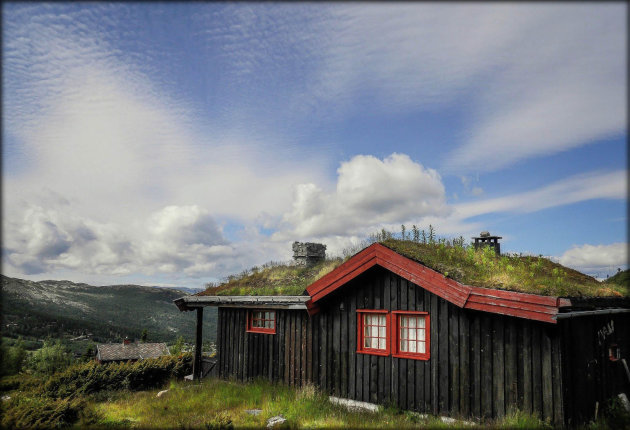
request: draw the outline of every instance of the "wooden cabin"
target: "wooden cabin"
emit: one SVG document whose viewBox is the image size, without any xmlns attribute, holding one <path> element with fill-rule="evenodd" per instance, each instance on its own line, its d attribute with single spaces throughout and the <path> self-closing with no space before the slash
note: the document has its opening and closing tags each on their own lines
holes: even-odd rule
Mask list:
<svg viewBox="0 0 630 430">
<path fill-rule="evenodd" d="M 465 418 L 499 418 L 514 409 L 532 413 L 557 425 L 569 425 L 589 421 L 606 400 L 621 392 L 630 393 L 630 375 L 627 362 L 630 349 L 630 301 L 626 298 L 573 298 L 541 295 L 473 286 L 456 281 L 380 243 L 375 243 L 361 251 L 327 274 L 308 285 L 302 296 L 232 296 L 208 295 L 186 296 L 175 301 L 181 311 L 197 310 L 197 350 L 194 375 L 200 370 L 201 322 L 204 306 L 218 306 L 218 376 L 241 380 L 262 377 L 292 385 L 312 383 L 331 395 L 426 413 Z"/>
</svg>

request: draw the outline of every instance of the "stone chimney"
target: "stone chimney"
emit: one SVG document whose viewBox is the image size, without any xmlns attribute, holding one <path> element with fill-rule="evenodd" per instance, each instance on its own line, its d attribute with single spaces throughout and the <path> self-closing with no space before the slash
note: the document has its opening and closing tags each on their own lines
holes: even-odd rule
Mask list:
<svg viewBox="0 0 630 430">
<path fill-rule="evenodd" d="M 125 345 L 127 345 L 131 344 L 131 340 L 127 337 L 125 337 L 123 341 L 124 346 Z"/>
<path fill-rule="evenodd" d="M 484 231 L 480 233 L 479 237 L 473 237 L 474 241 L 474 245 L 475 249 L 479 249 L 481 247 L 486 246 L 490 247 L 494 249 L 496 255 L 500 255 L 500 243 L 497 241 L 503 237 L 495 236 L 491 235 L 488 231 Z"/>
<path fill-rule="evenodd" d="M 295 241 L 292 245 L 293 257 L 297 265 L 304 265 L 308 266 L 316 264 L 316 263 L 325 259 L 325 255 L 326 245 L 317 243 L 308 242 L 304 243 Z"/>
</svg>

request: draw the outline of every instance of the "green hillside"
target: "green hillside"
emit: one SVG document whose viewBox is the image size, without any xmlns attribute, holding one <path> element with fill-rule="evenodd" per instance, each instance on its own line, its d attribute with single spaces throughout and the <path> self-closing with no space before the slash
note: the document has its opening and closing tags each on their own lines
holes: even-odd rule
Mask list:
<svg viewBox="0 0 630 430">
<path fill-rule="evenodd" d="M 148 341 L 172 341 L 182 334 L 187 341 L 194 341 L 195 315 L 191 312 L 180 312 L 173 303 L 174 299 L 188 294 L 179 290 L 132 285 L 122 285 L 98 287 L 66 281 L 44 281 L 36 282 L 2 276 L 2 302 L 3 336 L 12 337 L 22 336 L 28 338 L 42 339 L 48 337 L 68 339 L 90 334 L 89 338 L 97 342 L 109 342 L 118 341 L 126 336 L 138 339 L 145 328 L 148 332 Z M 213 341 L 216 333 L 216 310 L 213 308 L 204 313 L 204 338 L 209 341 Z"/>
<path fill-rule="evenodd" d="M 630 288 L 630 269 L 623 270 L 625 271 L 620 271 L 613 276 L 607 278 L 604 282 L 608 284 L 613 284 L 623 286 L 626 288 Z"/>
</svg>

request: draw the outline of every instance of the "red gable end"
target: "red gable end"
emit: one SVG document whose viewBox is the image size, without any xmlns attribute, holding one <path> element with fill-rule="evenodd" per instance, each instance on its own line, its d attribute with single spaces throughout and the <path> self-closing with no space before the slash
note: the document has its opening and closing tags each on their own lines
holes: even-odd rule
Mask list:
<svg viewBox="0 0 630 430">
<path fill-rule="evenodd" d="M 319 308 L 317 303 L 332 292 L 342 287 L 348 282 L 372 267 L 378 265 L 435 294 L 461 308 L 466 308 L 554 323 L 560 306 L 570 306 L 570 300 L 554 297 L 469 286 L 453 280 L 376 242 L 357 254 L 341 265 L 306 288 L 311 298 L 306 304 L 310 315 L 316 314 Z"/>
</svg>

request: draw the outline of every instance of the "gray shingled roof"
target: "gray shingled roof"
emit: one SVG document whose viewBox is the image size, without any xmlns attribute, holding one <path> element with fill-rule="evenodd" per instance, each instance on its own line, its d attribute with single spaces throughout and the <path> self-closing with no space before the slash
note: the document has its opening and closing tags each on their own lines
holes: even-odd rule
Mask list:
<svg viewBox="0 0 630 430">
<path fill-rule="evenodd" d="M 122 343 L 112 344 L 101 344 L 97 345 L 97 357 L 99 361 L 134 360 L 159 357 L 163 355 L 168 355 L 169 351 L 165 343 L 136 343 L 134 342 L 126 345 Z"/>
</svg>

